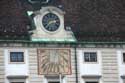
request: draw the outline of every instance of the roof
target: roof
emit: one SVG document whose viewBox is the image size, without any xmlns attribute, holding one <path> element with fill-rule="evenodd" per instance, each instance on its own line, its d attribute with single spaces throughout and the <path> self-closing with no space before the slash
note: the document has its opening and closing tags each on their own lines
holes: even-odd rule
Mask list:
<svg viewBox="0 0 125 83">
<path fill-rule="evenodd" d="M 19 1 L 20 0 L 0 0 L 0 12 L 1 10 L 0 15 L 0 38 L 9 39 L 7 38 L 14 39 L 18 39 L 16 38 L 21 39 L 22 39 L 27 36 L 28 36 L 27 24 L 28 25 L 29 25 L 29 21 L 27 17 L 25 12 L 26 10 L 24 9 Z"/>
<path fill-rule="evenodd" d="M 71 26 L 72 30 L 74 33 L 77 40 L 81 42 L 83 41 L 94 42 L 98 42 L 96 41 L 103 42 L 108 41 L 117 42 L 121 42 L 125 41 L 125 0 L 76 0 L 50 0 L 51 2 L 47 5 L 55 5 L 53 6 L 63 5 L 63 9 L 64 9 L 66 13 L 65 16 L 65 26 Z M 31 24 L 31 23 L 26 13 L 26 11 L 31 10 L 36 10 L 40 8 L 42 7 L 40 6 L 46 6 L 43 4 L 32 4 L 27 1 L 28 0 L 0 0 L 0 11 L 1 9 L 0 16 L 0 39 L 8 39 L 8 38 L 13 40 L 14 39 L 28 39 L 29 35 L 27 26 L 30 26 Z"/>
<path fill-rule="evenodd" d="M 72 0 L 64 0 L 64 7 L 66 11 L 67 15 L 66 13 L 65 18 L 67 18 L 67 21 L 64 23 L 69 23 L 69 25 L 71 25 L 76 37 L 79 41 L 117 41 L 125 41 L 125 0 L 76 0 L 78 1 Z"/>
</svg>

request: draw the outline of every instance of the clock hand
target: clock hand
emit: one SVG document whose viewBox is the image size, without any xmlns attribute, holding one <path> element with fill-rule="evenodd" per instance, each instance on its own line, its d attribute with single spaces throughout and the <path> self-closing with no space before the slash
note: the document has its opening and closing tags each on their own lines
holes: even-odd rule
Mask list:
<svg viewBox="0 0 125 83">
<path fill-rule="evenodd" d="M 49 24 L 56 23 L 56 20 L 54 20 L 49 22 L 51 23 Z"/>
<path fill-rule="evenodd" d="M 54 21 L 49 21 L 49 22 L 46 27 L 47 27 L 51 24 L 56 23 L 56 20 L 52 20 Z"/>
<path fill-rule="evenodd" d="M 48 27 L 51 23 L 51 22 L 50 20 L 46 27 Z"/>
</svg>

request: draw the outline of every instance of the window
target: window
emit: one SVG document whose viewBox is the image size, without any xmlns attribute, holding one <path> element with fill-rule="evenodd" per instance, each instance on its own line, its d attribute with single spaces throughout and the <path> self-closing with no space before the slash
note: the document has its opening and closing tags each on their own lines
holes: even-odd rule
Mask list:
<svg viewBox="0 0 125 83">
<path fill-rule="evenodd" d="M 97 62 L 97 53 L 95 52 L 84 52 L 84 62 Z"/>
<path fill-rule="evenodd" d="M 51 83 L 61 83 L 59 82 L 48 82 Z"/>
<path fill-rule="evenodd" d="M 123 61 L 125 64 L 125 53 L 123 53 Z"/>
<path fill-rule="evenodd" d="M 97 82 L 84 82 L 87 83 L 99 83 Z"/>
<path fill-rule="evenodd" d="M 10 82 L 13 83 L 25 83 L 23 82 Z"/>
<path fill-rule="evenodd" d="M 58 75 L 53 76 L 49 75 L 51 76 L 45 76 L 45 78 L 47 81 L 48 82 L 45 81 L 43 82 L 48 83 L 60 83 L 60 79 Z M 65 76 L 61 76 L 62 81 L 66 81 L 64 78 L 65 78 Z M 62 83 L 63 83 L 64 82 L 62 82 Z"/>
<path fill-rule="evenodd" d="M 24 62 L 24 52 L 10 52 L 10 62 Z"/>
</svg>

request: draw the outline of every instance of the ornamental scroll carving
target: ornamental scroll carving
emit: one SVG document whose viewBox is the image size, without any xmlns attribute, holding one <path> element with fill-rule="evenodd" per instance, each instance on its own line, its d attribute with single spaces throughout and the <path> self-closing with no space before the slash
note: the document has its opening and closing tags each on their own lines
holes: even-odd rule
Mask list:
<svg viewBox="0 0 125 83">
<path fill-rule="evenodd" d="M 71 74 L 71 58 L 70 49 L 38 49 L 38 74 L 43 75 L 55 75 L 59 74 L 66 75 Z"/>
</svg>

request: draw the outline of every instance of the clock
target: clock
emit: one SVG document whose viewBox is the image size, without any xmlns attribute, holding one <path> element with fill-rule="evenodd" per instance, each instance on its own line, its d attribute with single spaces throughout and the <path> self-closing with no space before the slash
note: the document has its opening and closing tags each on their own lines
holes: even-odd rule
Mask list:
<svg viewBox="0 0 125 83">
<path fill-rule="evenodd" d="M 45 28 L 45 30 L 52 32 L 53 32 L 58 30 L 60 26 L 60 20 L 58 16 L 56 14 L 52 13 L 48 13 L 44 15 L 42 19 L 42 23 L 44 28 Z"/>
</svg>

